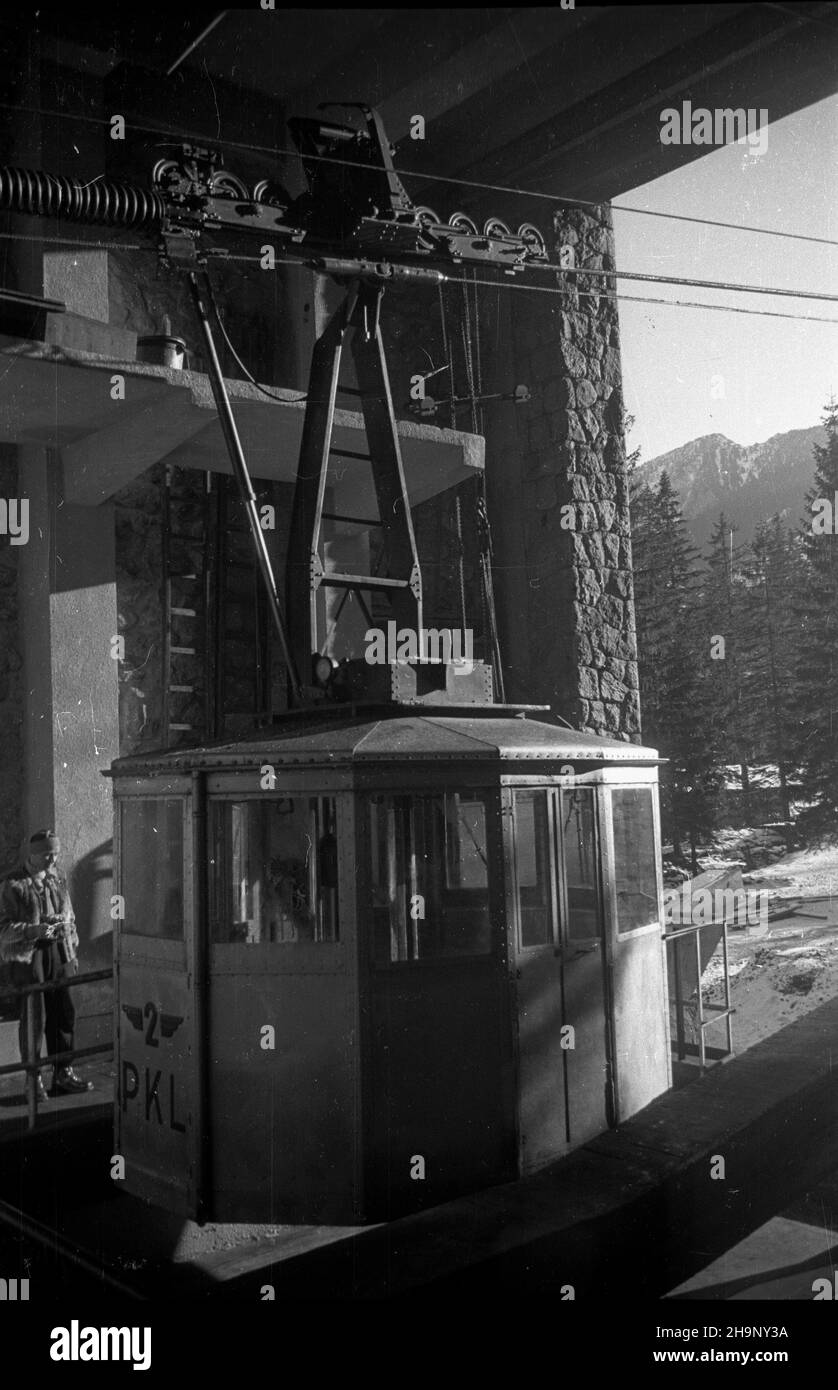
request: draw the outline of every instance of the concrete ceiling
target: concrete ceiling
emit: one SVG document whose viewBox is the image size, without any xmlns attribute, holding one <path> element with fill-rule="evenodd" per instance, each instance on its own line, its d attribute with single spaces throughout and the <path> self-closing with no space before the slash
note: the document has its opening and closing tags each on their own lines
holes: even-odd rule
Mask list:
<svg viewBox="0 0 838 1390">
<path fill-rule="evenodd" d="M 417 174 L 409 189 L 416 200 L 436 203 L 443 212 L 474 195 L 423 183 L 422 174 L 434 172 L 583 198 L 611 198 L 702 154 L 702 146 L 660 146 L 661 108 L 689 99 L 694 106 L 764 108 L 771 122 L 836 91 L 838 7 L 835 3 L 647 5 L 449 9 L 229 9 L 189 56 L 181 56 L 213 18 L 212 11 L 150 7 L 124 17 L 118 6 L 109 17 L 44 13 L 45 36 L 58 44 L 62 62 L 106 73 L 130 61 L 159 76 L 180 57 L 182 71 L 213 77 L 282 102 L 288 112 L 312 114 L 320 100 L 363 100 L 381 108 L 391 139 L 400 142 L 399 163 Z M 423 114 L 428 125 L 425 142 L 406 139 L 411 115 Z"/>
</svg>

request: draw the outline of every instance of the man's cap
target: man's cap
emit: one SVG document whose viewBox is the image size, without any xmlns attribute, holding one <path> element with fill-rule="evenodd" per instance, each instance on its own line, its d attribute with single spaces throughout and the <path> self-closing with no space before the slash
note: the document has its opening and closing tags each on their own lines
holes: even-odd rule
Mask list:
<svg viewBox="0 0 838 1390">
<path fill-rule="evenodd" d="M 31 849 L 40 852 L 51 852 L 58 853 L 61 848 L 59 837 L 54 830 L 49 830 L 43 829 L 34 832 L 30 838 L 29 843 Z"/>
</svg>

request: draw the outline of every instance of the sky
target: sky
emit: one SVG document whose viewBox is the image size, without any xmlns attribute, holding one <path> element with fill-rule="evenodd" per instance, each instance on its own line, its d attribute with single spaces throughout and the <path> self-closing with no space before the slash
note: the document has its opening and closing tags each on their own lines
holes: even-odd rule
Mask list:
<svg viewBox="0 0 838 1390">
<path fill-rule="evenodd" d="M 620 320 L 625 406 L 636 422 L 627 442 L 646 461 L 703 435 L 720 433 L 745 446 L 783 432 L 819 424 L 829 396 L 838 397 L 838 297 L 835 303 L 620 281 Z M 620 197 L 613 206 L 617 263 L 619 269 L 838 294 L 838 247 L 629 214 L 624 208 L 635 207 L 838 239 L 838 97 L 831 97 L 772 124 L 769 117 L 764 151 L 734 142 Z M 837 322 L 822 323 L 629 302 L 623 295 L 722 303 L 738 307 L 823 316 Z"/>
</svg>

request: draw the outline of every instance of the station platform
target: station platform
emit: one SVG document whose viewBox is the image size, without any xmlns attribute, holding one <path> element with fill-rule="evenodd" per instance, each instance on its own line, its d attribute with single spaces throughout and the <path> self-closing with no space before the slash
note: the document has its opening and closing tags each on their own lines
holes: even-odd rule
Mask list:
<svg viewBox="0 0 838 1390">
<path fill-rule="evenodd" d="M 16 1194 L 26 1210 L 58 1232 L 59 1240 L 132 1286 L 141 1298 L 258 1299 L 267 1283 L 280 1299 L 496 1298 L 498 1294 L 585 1298 L 654 1299 L 678 1289 L 701 1298 L 699 1272 L 827 1179 L 838 1160 L 838 1085 L 833 1061 L 838 1051 L 838 999 L 833 999 L 726 1064 L 661 1097 L 620 1129 L 603 1135 L 536 1175 L 439 1206 L 418 1215 L 374 1227 L 196 1226 L 117 1192 L 109 1180 L 110 1122 L 98 1108 L 72 1105 L 27 1137 L 0 1123 L 0 1166 L 7 1180 L 11 1161 L 20 1175 Z M 54 1182 L 60 1161 L 68 1200 L 57 1206 Z M 821 1216 L 825 1229 L 836 1224 L 838 1210 Z M 38 1186 L 39 1171 L 52 1178 L 48 1191 Z"/>
<path fill-rule="evenodd" d="M 38 1104 L 35 1133 L 39 1135 L 71 1123 L 82 1124 L 94 1118 L 112 1115 L 115 1080 L 114 1062 L 98 1059 L 78 1064 L 76 1069 L 85 1079 L 93 1083 L 93 1091 L 74 1095 L 50 1096 L 48 1100 Z M 12 1139 L 28 1133 L 28 1115 L 23 1074 L 0 1076 L 0 1146 Z M 51 1083 L 51 1068 L 45 1068 L 44 1081 L 47 1087 Z"/>
</svg>

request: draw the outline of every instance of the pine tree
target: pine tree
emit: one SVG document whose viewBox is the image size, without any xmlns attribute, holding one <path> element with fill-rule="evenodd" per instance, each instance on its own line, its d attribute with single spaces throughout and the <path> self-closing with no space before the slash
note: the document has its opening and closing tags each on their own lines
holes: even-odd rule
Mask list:
<svg viewBox="0 0 838 1390">
<path fill-rule="evenodd" d="M 709 702 L 718 747 L 723 763 L 739 763 L 744 799 L 747 808 L 749 790 L 748 767 L 753 753 L 747 736 L 744 706 L 744 650 L 747 590 L 743 570 L 744 548 L 734 546 L 735 529 L 722 512 L 711 536 L 703 587 L 703 615 L 704 637 L 712 664 L 712 685 Z"/>
<path fill-rule="evenodd" d="M 689 839 L 694 867 L 696 840 L 712 823 L 712 801 L 718 782 L 716 739 L 712 737 L 710 653 L 702 644 L 701 626 L 696 620 L 699 584 L 698 555 L 687 536 L 683 513 L 666 471 L 654 491 L 645 486 L 636 487 L 631 502 L 641 714 L 644 741 L 658 747 L 669 762 L 662 771 L 661 800 L 664 823 L 678 853 L 685 837 Z"/>
<path fill-rule="evenodd" d="M 836 508 L 838 500 L 838 403 L 831 401 L 825 412 L 826 445 L 815 447 L 815 480 L 807 498 L 807 516 L 801 533 L 805 564 L 797 615 L 799 626 L 799 652 L 796 669 L 800 722 L 797 749 L 801 764 L 805 793 L 814 804 L 809 819 L 816 824 L 834 826 L 838 812 L 838 542 Z"/>
<path fill-rule="evenodd" d="M 790 821 L 789 779 L 793 769 L 799 699 L 796 687 L 796 669 L 798 641 L 798 592 L 801 580 L 802 549 L 798 538 L 784 525 L 781 517 L 777 515 L 757 526 L 746 565 L 746 620 L 743 637 L 744 674 L 743 719 L 755 761 L 770 762 L 778 767 L 784 820 Z"/>
</svg>

